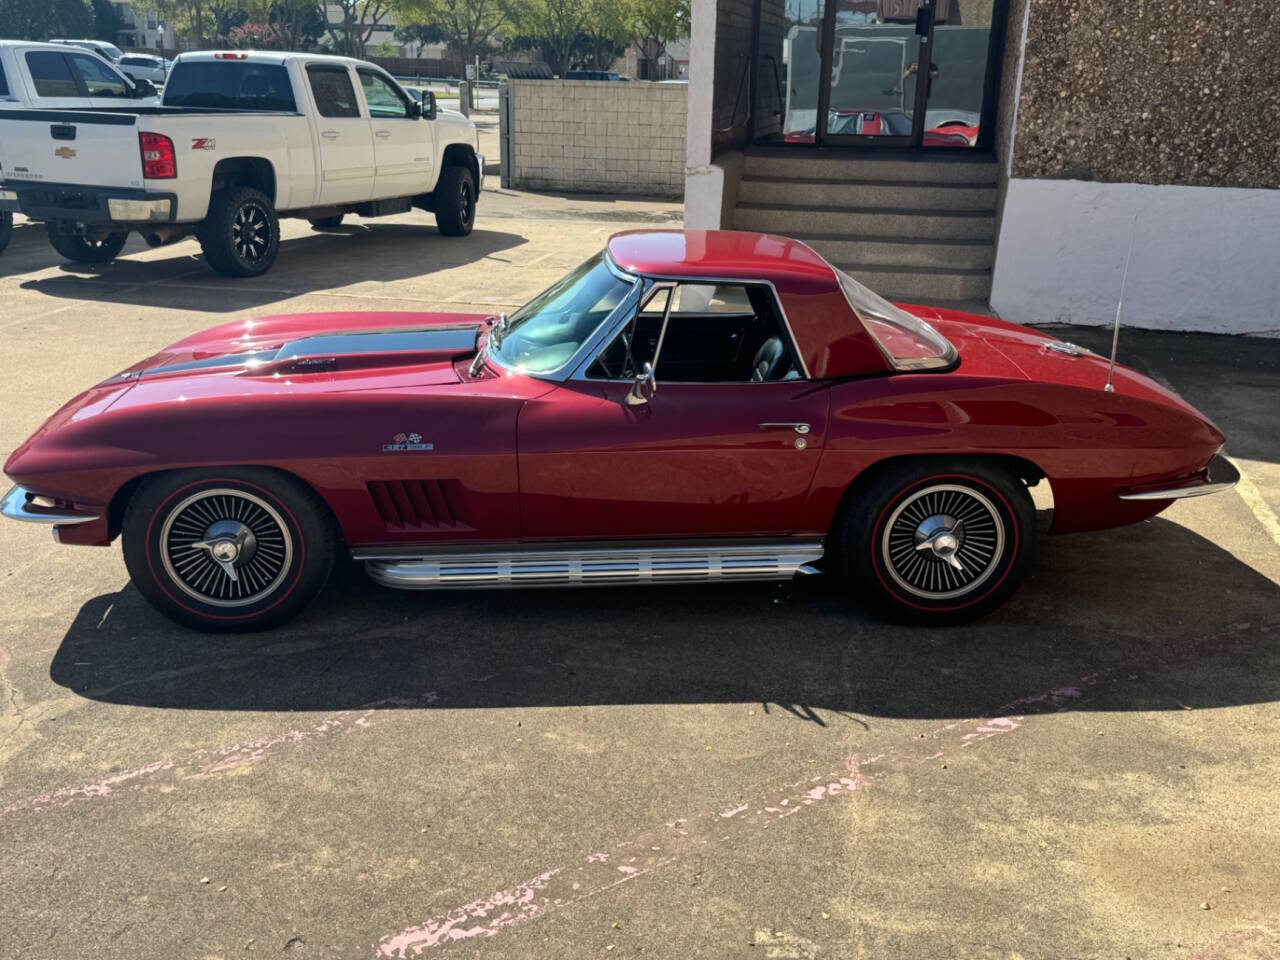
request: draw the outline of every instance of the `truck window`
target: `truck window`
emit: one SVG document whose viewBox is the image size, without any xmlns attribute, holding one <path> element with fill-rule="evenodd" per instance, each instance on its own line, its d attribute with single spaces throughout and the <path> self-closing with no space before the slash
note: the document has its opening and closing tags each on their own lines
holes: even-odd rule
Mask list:
<svg viewBox="0 0 1280 960">
<path fill-rule="evenodd" d="M 33 81 L 37 95 L 41 97 L 78 97 L 82 95 L 65 57 L 61 52 L 43 51 L 30 51 L 25 56 L 26 64 Z"/>
<path fill-rule="evenodd" d="M 4 64 L 0 63 L 0 97 L 9 97 L 9 88 L 3 65 Z"/>
<path fill-rule="evenodd" d="M 319 114 L 324 117 L 335 118 L 357 118 L 360 114 L 349 72 L 345 67 L 312 65 L 307 67 L 308 78 Z"/>
<path fill-rule="evenodd" d="M 380 74 L 364 69 L 358 71 L 371 117 L 395 117 L 402 118 L 410 116 L 408 102 L 394 85 Z"/>
<path fill-rule="evenodd" d="M 123 80 L 99 60 L 87 55 L 70 53 L 69 58 L 83 80 L 88 97 L 128 97 L 128 91 Z"/>
<path fill-rule="evenodd" d="M 163 102 L 165 106 L 234 110 L 298 112 L 287 71 L 282 65 L 235 61 L 197 61 L 179 61 L 174 67 L 165 86 Z"/>
</svg>

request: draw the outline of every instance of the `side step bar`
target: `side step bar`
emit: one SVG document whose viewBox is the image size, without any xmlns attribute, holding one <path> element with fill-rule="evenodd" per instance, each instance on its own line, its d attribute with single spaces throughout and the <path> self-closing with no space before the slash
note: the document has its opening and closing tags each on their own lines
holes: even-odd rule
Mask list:
<svg viewBox="0 0 1280 960">
<path fill-rule="evenodd" d="M 813 565 L 824 555 L 821 540 L 705 545 L 583 546 L 570 548 L 493 549 L 489 551 L 441 552 L 433 555 L 396 557 L 370 550 L 353 552 L 354 559 L 364 560 L 369 577 L 382 585 L 404 589 L 502 588 L 710 582 L 717 581 L 784 580 L 800 574 L 819 573 Z"/>
</svg>

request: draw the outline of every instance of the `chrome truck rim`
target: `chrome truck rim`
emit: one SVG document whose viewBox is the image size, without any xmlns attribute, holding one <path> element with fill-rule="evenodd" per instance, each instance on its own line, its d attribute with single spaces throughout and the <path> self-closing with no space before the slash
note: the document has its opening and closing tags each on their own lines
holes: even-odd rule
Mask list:
<svg viewBox="0 0 1280 960">
<path fill-rule="evenodd" d="M 232 224 L 232 242 L 236 251 L 244 262 L 251 263 L 258 261 L 265 255 L 270 242 L 270 231 L 265 211 L 255 202 L 249 202 L 240 206 L 236 212 Z"/>
<path fill-rule="evenodd" d="M 988 498 L 972 488 L 953 484 L 936 484 L 917 491 L 900 503 L 890 516 L 881 538 L 881 550 L 885 568 L 895 583 L 909 594 L 929 600 L 948 600 L 970 593 L 982 585 L 994 572 L 1004 549 L 1005 526 L 998 510 Z"/>
<path fill-rule="evenodd" d="M 187 594 L 205 604 L 221 607 L 240 607 L 259 602 L 279 588 L 291 566 L 293 550 L 292 536 L 277 510 L 257 496 L 232 488 L 215 488 L 190 495 L 171 510 L 161 530 L 160 541 L 164 568 L 173 582 Z"/>
</svg>

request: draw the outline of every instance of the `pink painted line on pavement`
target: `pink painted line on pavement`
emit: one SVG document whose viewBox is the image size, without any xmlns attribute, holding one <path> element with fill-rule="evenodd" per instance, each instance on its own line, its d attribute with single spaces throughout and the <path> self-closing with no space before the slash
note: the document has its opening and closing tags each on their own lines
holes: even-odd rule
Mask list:
<svg viewBox="0 0 1280 960">
<path fill-rule="evenodd" d="M 1025 716 L 1004 715 L 995 717 L 951 722 L 911 739 L 904 750 L 867 757 L 850 757 L 844 769 L 806 778 L 771 791 L 753 801 L 686 820 L 680 819 L 622 842 L 608 850 L 592 852 L 576 863 L 548 870 L 520 885 L 488 895 L 382 939 L 376 946 L 376 956 L 393 960 L 417 957 L 457 941 L 492 937 L 511 927 L 531 921 L 664 867 L 700 849 L 764 830 L 777 821 L 790 818 L 816 806 L 851 796 L 863 788 L 879 766 L 889 763 L 916 764 L 1018 730 Z M 1054 711 L 1066 709 L 1099 679 L 1097 674 L 1073 684 L 1017 701 L 1008 707 L 1048 705 Z"/>
<path fill-rule="evenodd" d="M 109 797 L 125 786 L 139 789 L 160 774 L 172 771 L 174 778 L 184 781 L 206 778 L 239 766 L 258 763 L 285 746 L 295 747 L 333 734 L 369 728 L 375 724 L 380 710 L 392 707 L 420 707 L 435 703 L 439 698 L 434 691 L 411 698 L 388 698 L 367 704 L 356 711 L 340 711 L 311 726 L 296 728 L 274 735 L 211 748 L 201 748 L 178 758 L 166 758 L 91 782 L 64 787 L 11 802 L 0 808 L 0 817 L 25 812 L 36 812 L 63 807 L 81 801 Z"/>
</svg>

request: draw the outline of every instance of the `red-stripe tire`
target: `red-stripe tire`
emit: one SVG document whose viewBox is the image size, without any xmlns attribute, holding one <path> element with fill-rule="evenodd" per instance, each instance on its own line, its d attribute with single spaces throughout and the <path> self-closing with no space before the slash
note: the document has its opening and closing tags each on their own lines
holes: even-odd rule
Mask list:
<svg viewBox="0 0 1280 960">
<path fill-rule="evenodd" d="M 123 519 L 122 542 L 126 565 L 137 590 L 161 613 L 180 624 L 208 632 L 259 631 L 282 624 L 303 610 L 324 587 L 334 564 L 336 537 L 330 514 L 314 492 L 293 477 L 273 470 L 249 468 L 184 470 L 163 474 L 142 485 L 131 499 Z"/>
<path fill-rule="evenodd" d="M 856 590 L 892 617 L 910 622 L 937 625 L 960 623 L 981 617 L 1001 604 L 1015 590 L 1031 562 L 1039 535 L 1034 505 L 1022 479 L 998 463 L 971 458 L 932 458 L 898 463 L 874 474 L 854 490 L 838 531 L 843 570 Z"/>
</svg>

